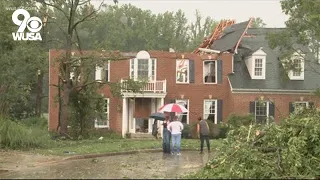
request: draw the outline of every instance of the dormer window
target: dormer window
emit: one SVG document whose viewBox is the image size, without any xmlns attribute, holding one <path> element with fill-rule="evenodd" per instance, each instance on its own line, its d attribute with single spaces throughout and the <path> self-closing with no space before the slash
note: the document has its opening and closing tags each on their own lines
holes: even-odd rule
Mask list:
<svg viewBox="0 0 320 180">
<path fill-rule="evenodd" d="M 245 59 L 245 62 L 248 70 L 252 79 L 265 79 L 266 67 L 266 56 L 267 54 L 261 48 L 256 51 L 250 56 Z"/>
<path fill-rule="evenodd" d="M 296 53 L 294 53 L 290 59 L 289 63 L 288 64 L 290 65 L 289 68 L 287 66 L 288 71 L 288 75 L 291 81 L 292 80 L 304 80 L 304 54 Z M 284 66 L 286 66 L 285 64 Z"/>
<path fill-rule="evenodd" d="M 261 58 L 255 58 L 255 65 L 254 72 L 254 76 L 257 76 L 262 77 L 263 73 L 262 74 L 263 68 L 263 59 Z"/>
</svg>

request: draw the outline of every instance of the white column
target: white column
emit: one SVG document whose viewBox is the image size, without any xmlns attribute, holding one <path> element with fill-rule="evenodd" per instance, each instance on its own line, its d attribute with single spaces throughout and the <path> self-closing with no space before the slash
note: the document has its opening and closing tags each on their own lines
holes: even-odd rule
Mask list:
<svg viewBox="0 0 320 180">
<path fill-rule="evenodd" d="M 151 113 L 155 113 L 156 111 L 156 105 L 157 107 L 156 103 L 156 99 L 155 98 L 151 98 Z M 148 133 L 151 134 L 152 132 L 152 128 L 154 120 L 153 118 L 149 118 L 148 127 Z"/>
<path fill-rule="evenodd" d="M 123 98 L 122 111 L 122 137 L 125 137 L 126 132 L 127 134 L 128 128 L 128 107 L 127 109 L 128 105 L 128 98 Z"/>
</svg>

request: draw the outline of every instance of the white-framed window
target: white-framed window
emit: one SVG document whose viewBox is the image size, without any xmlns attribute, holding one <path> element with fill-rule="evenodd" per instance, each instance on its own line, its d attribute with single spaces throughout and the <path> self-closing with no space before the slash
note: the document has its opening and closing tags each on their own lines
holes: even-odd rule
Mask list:
<svg viewBox="0 0 320 180">
<path fill-rule="evenodd" d="M 216 84 L 217 82 L 217 61 L 215 60 L 204 60 L 203 63 L 203 80 L 204 84 Z"/>
<path fill-rule="evenodd" d="M 291 58 L 291 63 L 289 63 L 293 65 L 293 68 L 290 69 L 288 73 L 289 78 L 292 80 L 304 80 L 304 59 L 305 55 L 300 53 L 294 53 Z"/>
<path fill-rule="evenodd" d="M 211 121 L 216 124 L 217 124 L 217 100 L 212 100 L 206 99 L 208 100 L 204 100 L 204 110 L 203 119 L 206 119 Z"/>
<path fill-rule="evenodd" d="M 189 60 L 187 59 L 177 59 L 176 62 L 176 83 L 189 83 L 190 79 L 189 81 L 189 73 L 190 75 L 189 68 Z"/>
<path fill-rule="evenodd" d="M 104 63 L 103 67 L 99 66 L 96 66 L 95 76 L 95 80 L 98 81 L 103 81 L 110 82 L 110 61 L 108 61 Z"/>
<path fill-rule="evenodd" d="M 267 123 L 267 119 L 269 116 L 269 102 L 267 101 L 256 101 L 255 106 L 255 116 L 256 122 L 264 124 Z"/>
<path fill-rule="evenodd" d="M 147 80 L 152 81 L 156 80 L 156 60 L 155 58 L 143 59 L 133 58 L 135 59 L 130 59 L 130 78 L 134 79 L 135 80 Z"/>
<path fill-rule="evenodd" d="M 103 118 L 97 118 L 95 121 L 95 128 L 108 128 L 109 126 L 109 115 L 110 99 L 108 98 L 104 98 L 104 102 L 103 109 L 104 114 Z"/>
<path fill-rule="evenodd" d="M 295 76 L 299 76 L 300 78 L 302 71 L 302 60 L 299 58 L 297 58 L 293 60 L 293 64 L 294 68 L 292 75 Z"/>
<path fill-rule="evenodd" d="M 294 102 L 294 109 L 296 110 L 309 108 L 309 102 L 301 101 L 296 101 L 298 102 Z"/>
<path fill-rule="evenodd" d="M 176 114 L 181 122 L 184 123 L 189 124 L 189 113 L 187 112 L 185 113 L 176 113 Z M 189 109 L 189 100 L 185 99 L 179 99 L 175 101 L 177 102 L 176 103 L 181 105 L 185 107 L 187 109 Z"/>
<path fill-rule="evenodd" d="M 254 61 L 254 76 L 259 76 L 260 78 L 263 74 L 263 59 L 261 58 L 255 58 Z"/>
</svg>

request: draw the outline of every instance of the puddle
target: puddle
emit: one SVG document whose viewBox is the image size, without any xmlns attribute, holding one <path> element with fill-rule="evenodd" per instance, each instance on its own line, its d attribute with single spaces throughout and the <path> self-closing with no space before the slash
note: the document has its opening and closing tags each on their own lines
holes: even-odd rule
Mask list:
<svg viewBox="0 0 320 180">
<path fill-rule="evenodd" d="M 205 165 L 208 160 L 212 158 L 213 154 L 207 154 L 201 155 L 196 151 L 184 151 L 181 156 L 171 155 L 165 155 L 161 152 L 153 153 L 142 153 L 127 155 L 120 155 L 86 159 L 65 161 L 55 164 L 48 164 L 37 167 L 31 167 L 26 169 L 22 169 L 0 174 L 0 178 L 12 179 L 15 178 L 31 178 L 35 179 L 39 178 L 46 179 L 68 178 L 72 179 L 77 178 L 87 179 L 126 178 L 176 178 L 186 174 L 195 172 Z"/>
</svg>

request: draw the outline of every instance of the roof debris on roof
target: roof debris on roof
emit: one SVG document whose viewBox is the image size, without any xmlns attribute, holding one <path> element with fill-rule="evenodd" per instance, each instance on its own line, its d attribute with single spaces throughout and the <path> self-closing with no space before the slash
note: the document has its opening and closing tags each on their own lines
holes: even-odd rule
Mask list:
<svg viewBox="0 0 320 180">
<path fill-rule="evenodd" d="M 243 22 L 236 24 L 235 25 L 235 20 L 222 20 L 214 30 L 212 34 L 209 38 L 206 38 L 200 46 L 192 53 L 198 54 L 212 52 L 210 51 L 203 51 L 203 49 L 209 49 L 214 50 L 219 52 L 223 52 L 227 51 L 236 52 L 241 40 L 244 36 L 248 36 L 246 32 L 251 24 L 253 18 L 251 18 L 247 21 Z"/>
</svg>

